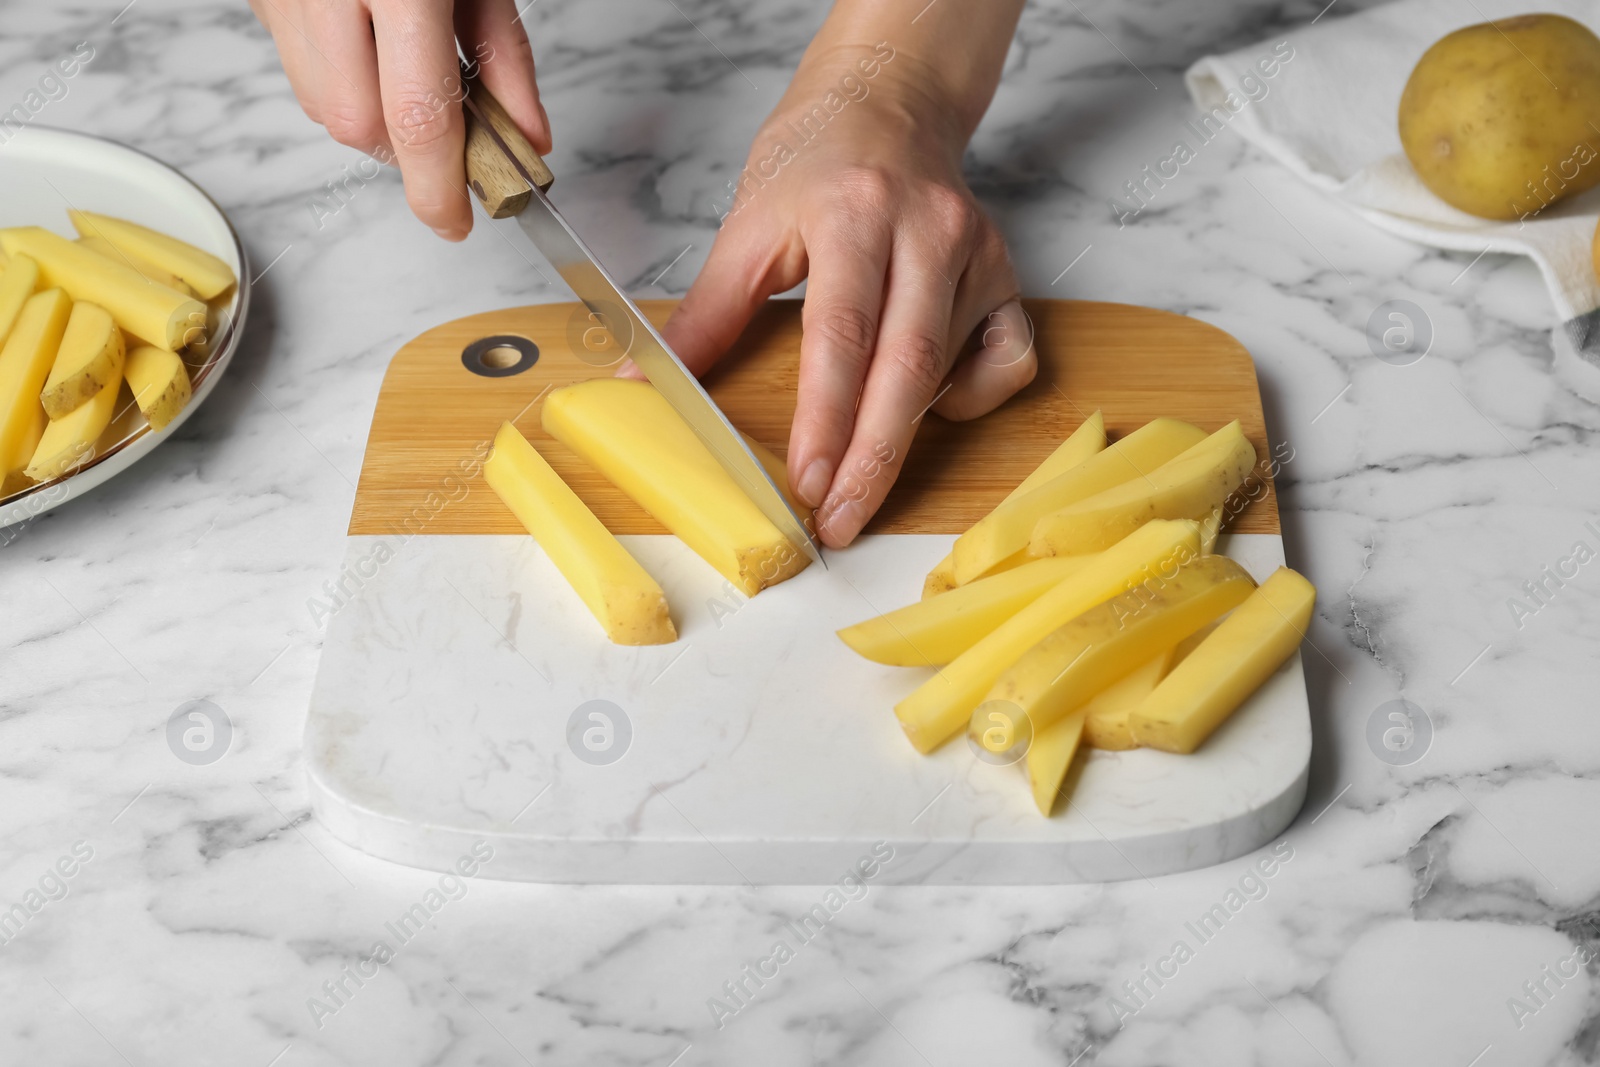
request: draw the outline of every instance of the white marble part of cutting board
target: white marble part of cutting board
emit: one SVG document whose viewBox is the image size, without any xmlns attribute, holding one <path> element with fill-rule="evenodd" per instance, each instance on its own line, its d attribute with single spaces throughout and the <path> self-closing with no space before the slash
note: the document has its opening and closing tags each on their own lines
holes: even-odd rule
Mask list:
<svg viewBox="0 0 1600 1067">
<path fill-rule="evenodd" d="M 983 763 L 961 737 L 925 757 L 906 742 L 891 708 L 932 670 L 883 667 L 855 656 L 833 631 L 918 598 L 924 573 L 950 548 L 949 535 L 870 535 L 778 587 L 746 600 L 673 536 L 639 535 L 621 538 L 666 590 L 681 637 L 672 645 L 638 648 L 611 645 L 531 537 L 505 535 L 403 536 L 351 536 L 309 712 L 304 742 L 314 810 L 335 836 L 358 849 L 402 864 L 445 871 L 482 838 L 496 847 L 493 877 L 540 882 L 615 884 L 818 884 L 836 881 L 880 841 L 896 851 L 879 880 L 928 884 L 1056 884 L 1148 877 L 1218 863 L 1266 844 L 1293 819 L 1305 797 L 1311 738 L 1305 682 L 1298 653 L 1195 754 L 1090 751 L 1068 802 L 1047 820 L 1034 809 L 1022 767 Z M 1280 536 L 1225 535 L 1222 548 L 1261 580 L 1284 561 Z M 582 730 L 610 763 L 587 763 Z M 579 725 L 569 743 L 569 719 L 590 700 Z M 612 720 L 610 732 L 587 713 L 598 707 Z"/>
</svg>

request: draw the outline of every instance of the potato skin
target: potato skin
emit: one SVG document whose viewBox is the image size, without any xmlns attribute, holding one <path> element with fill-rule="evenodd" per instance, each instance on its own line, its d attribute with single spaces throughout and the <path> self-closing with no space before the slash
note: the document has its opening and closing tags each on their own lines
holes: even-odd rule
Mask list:
<svg viewBox="0 0 1600 1067">
<path fill-rule="evenodd" d="M 1560 200 L 1600 184 L 1600 135 L 1589 122 L 1600 115 L 1600 38 L 1581 24 L 1559 15 L 1533 14 L 1467 27 L 1444 37 L 1427 50 L 1408 79 L 1399 107 L 1399 133 L 1406 154 L 1423 183 L 1443 200 L 1470 214 L 1493 219 L 1525 218 Z"/>
</svg>

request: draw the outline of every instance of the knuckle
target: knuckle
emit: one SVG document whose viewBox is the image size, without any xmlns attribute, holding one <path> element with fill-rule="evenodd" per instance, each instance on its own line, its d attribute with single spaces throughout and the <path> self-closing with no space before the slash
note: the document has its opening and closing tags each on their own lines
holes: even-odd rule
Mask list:
<svg viewBox="0 0 1600 1067">
<path fill-rule="evenodd" d="M 386 121 L 399 140 L 413 148 L 425 148 L 438 144 L 450 133 L 454 111 L 438 94 L 418 91 L 400 94 L 387 110 Z"/>
<path fill-rule="evenodd" d="M 845 172 L 836 179 L 835 195 L 841 206 L 858 213 L 876 216 L 886 216 L 892 207 L 895 197 L 894 183 L 888 175 L 877 169 L 856 169 Z"/>
<path fill-rule="evenodd" d="M 929 189 L 924 198 L 924 207 L 931 230 L 938 236 L 947 241 L 960 241 L 972 236 L 978 222 L 978 212 L 974 204 L 958 191 L 943 187 Z"/>
<path fill-rule="evenodd" d="M 910 387 L 930 396 L 937 392 L 945 373 L 945 345 L 943 340 L 924 332 L 918 332 L 896 344 L 890 352 L 891 370 Z"/>
<path fill-rule="evenodd" d="M 839 356 L 864 360 L 870 352 L 875 339 L 876 324 L 872 316 L 860 306 L 840 304 L 819 309 L 810 316 L 806 326 L 827 351 Z"/>
<path fill-rule="evenodd" d="M 383 139 L 381 135 L 381 123 L 375 113 L 351 103 L 339 102 L 322 109 L 320 121 L 334 140 L 341 144 L 366 151 L 370 150 Z"/>
</svg>

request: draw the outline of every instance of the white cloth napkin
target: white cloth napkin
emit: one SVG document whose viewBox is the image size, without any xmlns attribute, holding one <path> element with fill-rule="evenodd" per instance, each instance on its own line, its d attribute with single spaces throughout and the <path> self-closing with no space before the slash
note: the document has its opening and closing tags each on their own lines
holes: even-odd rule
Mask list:
<svg viewBox="0 0 1600 1067">
<path fill-rule="evenodd" d="M 1446 33 L 1476 23 L 1535 11 L 1564 14 L 1600 33 L 1600 0 L 1540 0 L 1530 9 L 1530 0 L 1402 0 L 1341 19 L 1335 7 L 1310 25 L 1288 31 L 1262 44 L 1198 61 L 1186 73 L 1186 83 L 1202 114 L 1219 107 L 1231 115 L 1227 124 L 1292 171 L 1382 229 L 1422 243 L 1475 256 L 1483 252 L 1525 254 L 1539 266 L 1562 324 L 1554 330 L 1555 369 L 1566 383 L 1591 400 L 1600 402 L 1600 293 L 1591 250 L 1600 209 L 1600 188 L 1561 202 L 1525 221 L 1499 222 L 1476 218 L 1447 205 L 1423 186 L 1402 151 L 1397 128 L 1398 103 L 1407 78 L 1424 51 Z M 1285 38 L 1295 51 L 1287 63 L 1257 66 Z M 1590 143 L 1600 150 L 1600 134 Z"/>
</svg>

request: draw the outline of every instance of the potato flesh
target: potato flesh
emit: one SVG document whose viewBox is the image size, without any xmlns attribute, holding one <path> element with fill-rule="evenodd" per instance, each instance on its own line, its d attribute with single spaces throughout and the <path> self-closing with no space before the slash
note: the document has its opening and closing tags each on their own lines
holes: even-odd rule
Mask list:
<svg viewBox="0 0 1600 1067">
<path fill-rule="evenodd" d="M 108 387 L 114 390 L 121 378 L 126 353 L 122 335 L 108 312 L 96 305 L 80 300 L 73 305 L 64 335 L 40 397 L 47 415 L 52 419 L 60 419 Z"/>
<path fill-rule="evenodd" d="M 195 291 L 175 275 L 146 261 L 130 255 L 103 238 L 96 236 L 80 236 L 76 242 L 89 250 L 109 259 L 124 262 L 148 279 L 190 297 L 196 297 Z"/>
<path fill-rule="evenodd" d="M 674 642 L 677 638 L 664 593 L 656 582 L 604 526 L 514 426 L 504 422 L 495 438 L 493 451 L 484 464 L 484 479 L 528 530 L 615 644 L 652 645 Z"/>
<path fill-rule="evenodd" d="M 41 286 L 62 288 L 74 300 L 88 301 L 104 307 L 124 331 L 145 342 L 174 352 L 204 335 L 206 319 L 205 304 L 153 282 L 125 264 L 107 258 L 40 227 L 21 227 L 0 231 L 0 243 L 10 255 L 27 254 L 39 264 Z"/>
<path fill-rule="evenodd" d="M 1083 708 L 1064 716 L 1049 727 L 1035 735 L 1026 755 L 1026 769 L 1035 803 L 1041 814 L 1048 817 L 1061 791 L 1067 772 L 1084 736 L 1086 720 Z"/>
<path fill-rule="evenodd" d="M 5 266 L 3 275 L 0 275 L 0 345 L 4 344 L 22 310 L 23 306 L 36 290 L 38 281 L 38 267 L 31 257 L 19 255 Z"/>
<path fill-rule="evenodd" d="M 58 350 L 70 316 L 71 301 L 61 289 L 48 289 L 29 298 L 24 305 L 15 325 L 0 352 L 0 462 L 7 472 L 21 469 L 30 462 L 38 443 L 35 433 L 42 410 L 39 396 Z"/>
<path fill-rule="evenodd" d="M 1062 581 L 964 652 L 895 706 L 895 713 L 913 746 L 925 754 L 968 726 L 971 714 L 1000 676 L 1034 645 L 1067 621 L 1139 584 L 1173 559 L 1198 556 L 1198 524 L 1190 520 L 1152 522 L 1097 557 L 1091 564 Z"/>
<path fill-rule="evenodd" d="M 1103 412 L 1097 409 L 1017 486 L 1000 502 L 1002 507 L 1072 469 L 1106 447 Z M 922 594 L 924 600 L 958 587 L 955 577 L 954 555 L 947 554 L 926 576 Z M 993 573 L 1026 563 L 1029 558 L 1023 549 L 989 570 Z"/>
<path fill-rule="evenodd" d="M 1128 722 L 1131 713 L 1153 690 L 1172 664 L 1176 648 L 1168 648 L 1158 653 L 1094 696 L 1083 707 L 1084 744 L 1097 749 L 1119 751 L 1138 747 Z"/>
<path fill-rule="evenodd" d="M 874 662 L 905 667 L 940 665 L 948 663 L 1055 585 L 1093 561 L 1091 556 L 1032 561 L 1018 568 L 986 577 L 930 600 L 922 601 L 837 631 L 841 639 L 857 653 Z"/>
<path fill-rule="evenodd" d="M 201 299 L 211 300 L 233 287 L 236 281 L 232 268 L 220 258 L 171 236 L 123 219 L 74 209 L 68 213 L 77 231 L 85 237 L 98 237 L 120 249 L 133 259 L 144 261 L 178 278 Z"/>
<path fill-rule="evenodd" d="M 747 596 L 792 577 L 811 562 L 759 510 L 667 401 L 647 382 L 601 377 L 553 390 L 543 403 L 543 427 L 664 525 Z"/>
<path fill-rule="evenodd" d="M 1113 598 L 1072 619 L 1040 640 L 1000 677 L 987 694 L 970 726 L 977 743 L 993 748 L 990 734 L 979 727 L 978 719 L 989 704 L 1012 706 L 1028 719 L 1035 737 L 1066 714 L 1082 707 L 1096 693 L 1244 601 L 1256 586 L 1241 566 L 1226 557 L 1200 557 L 1196 553 L 1169 578 L 1159 576 L 1141 586 Z"/>
<path fill-rule="evenodd" d="M 1231 493 L 1241 485 L 1257 461 L 1255 451 L 1236 420 L 1155 470 L 1040 518 L 1032 531 L 1029 550 L 1033 556 L 1074 555 L 1101 550 L 1152 519 L 1172 519 L 1206 514 L 1222 507 Z"/>
<path fill-rule="evenodd" d="M 36 481 L 45 481 L 79 469 L 95 457 L 97 443 L 119 409 L 122 395 L 122 366 L 120 361 L 114 365 L 114 378 L 91 398 L 61 418 L 49 420 L 25 473 Z"/>
<path fill-rule="evenodd" d="M 1066 472 L 993 511 L 956 540 L 953 553 L 957 583 L 962 585 L 987 573 L 1016 553 L 1028 550 L 1035 523 L 1044 516 L 1154 470 L 1206 437 L 1202 430 L 1172 419 L 1156 419 Z"/>
<path fill-rule="evenodd" d="M 1291 656 L 1303 640 L 1315 602 L 1315 588 L 1303 576 L 1285 567 L 1278 570 L 1174 668 L 1129 718 L 1134 737 L 1141 745 L 1177 753 L 1191 753 Z"/>
<path fill-rule="evenodd" d="M 152 346 L 140 345 L 133 348 L 128 354 L 124 370 L 125 377 L 140 409 L 153 430 L 162 431 L 191 400 L 191 383 L 183 362 L 176 354 Z"/>
</svg>

